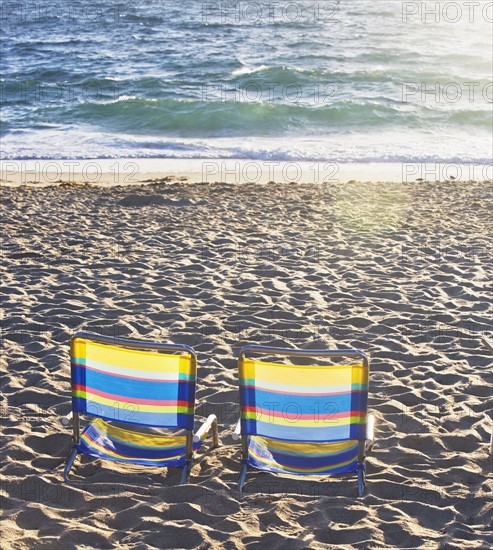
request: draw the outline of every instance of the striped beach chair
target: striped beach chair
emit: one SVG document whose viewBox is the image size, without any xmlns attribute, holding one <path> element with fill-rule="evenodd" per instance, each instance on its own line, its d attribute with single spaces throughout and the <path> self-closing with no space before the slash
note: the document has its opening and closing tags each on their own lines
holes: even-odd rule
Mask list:
<svg viewBox="0 0 493 550">
<path fill-rule="evenodd" d="M 242 348 L 238 361 L 240 400 L 240 419 L 234 432 L 234 438 L 242 441 L 242 463 L 238 486 L 242 492 L 248 467 L 281 474 L 317 475 L 358 473 L 358 492 L 360 496 L 365 492 L 365 452 L 373 446 L 374 417 L 367 414 L 369 360 L 365 354 L 357 350 L 295 350 L 252 345 Z M 341 360 L 350 358 L 351 364 L 309 366 L 266 362 L 250 358 L 259 354 L 266 356 L 278 356 L 310 358 L 310 363 L 316 363 L 315 357 Z"/>
<path fill-rule="evenodd" d="M 196 356 L 194 350 L 189 346 L 110 338 L 80 331 L 71 338 L 71 359 L 72 411 L 64 423 L 73 422 L 73 444 L 64 472 L 66 482 L 78 452 L 93 457 L 147 466 L 174 467 L 183 469 L 181 483 L 187 483 L 194 456 L 211 430 L 215 447 L 219 444 L 216 417 L 212 414 L 194 436 L 194 426 L 196 375 Z M 181 429 L 181 434 L 171 435 L 156 434 L 142 427 Z M 82 413 L 93 419 L 80 434 L 79 417 Z"/>
</svg>

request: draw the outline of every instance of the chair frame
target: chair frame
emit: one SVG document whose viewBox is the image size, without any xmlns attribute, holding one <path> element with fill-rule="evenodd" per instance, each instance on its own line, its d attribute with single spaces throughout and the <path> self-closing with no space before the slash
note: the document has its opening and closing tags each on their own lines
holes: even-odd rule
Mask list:
<svg viewBox="0 0 493 550">
<path fill-rule="evenodd" d="M 238 358 L 238 367 L 245 358 L 248 353 L 257 353 L 269 355 L 278 355 L 288 357 L 296 357 L 357 358 L 362 360 L 365 368 L 369 369 L 370 364 L 367 355 L 361 351 L 355 349 L 333 350 L 311 350 L 291 349 L 254 345 L 247 345 L 241 349 Z M 366 451 L 372 449 L 374 442 L 374 416 L 367 413 L 367 429 L 366 440 L 358 440 L 358 495 L 362 496 L 365 488 L 366 468 Z M 241 449 L 242 463 L 238 483 L 238 489 L 241 493 L 245 482 L 248 466 L 247 464 L 249 447 L 248 442 L 248 435 L 241 433 L 241 416 L 235 428 L 233 435 L 233 439 L 241 439 Z"/>
<path fill-rule="evenodd" d="M 116 338 L 94 334 L 89 332 L 82 331 L 74 334 L 70 340 L 70 357 L 74 357 L 74 343 L 76 339 L 84 339 L 92 342 L 115 345 L 125 349 L 170 352 L 176 352 L 187 353 L 191 355 L 195 373 L 197 369 L 197 357 L 195 351 L 192 347 L 181 344 L 166 344 L 148 341 L 128 339 Z M 207 434 L 212 427 L 213 449 L 219 446 L 217 419 L 215 415 L 211 414 L 194 436 L 193 430 L 185 430 L 186 436 L 186 462 L 182 472 L 181 481 L 181 485 L 188 482 L 192 466 L 193 458 L 193 442 L 198 440 L 206 430 Z M 72 402 L 72 410 L 67 416 L 62 419 L 62 424 L 67 425 L 71 422 L 73 426 L 72 431 L 72 446 L 64 471 L 64 478 L 65 482 L 70 482 L 68 476 L 78 453 L 76 447 L 80 442 L 80 417 L 79 413 L 73 410 L 73 400 Z M 93 416 L 86 412 L 84 414 L 93 418 Z M 195 402 L 194 404 L 194 416 L 195 414 Z"/>
<path fill-rule="evenodd" d="M 493 340 L 487 336 L 483 336 L 482 341 L 485 346 L 491 351 L 489 352 L 493 352 Z M 493 455 L 493 426 L 491 430 L 490 440 L 489 451 L 490 455 Z"/>
</svg>

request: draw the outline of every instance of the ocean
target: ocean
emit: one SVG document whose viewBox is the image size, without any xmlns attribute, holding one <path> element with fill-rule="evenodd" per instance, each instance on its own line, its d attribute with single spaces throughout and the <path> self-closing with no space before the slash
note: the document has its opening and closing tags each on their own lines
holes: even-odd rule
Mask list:
<svg viewBox="0 0 493 550">
<path fill-rule="evenodd" d="M 309 160 L 337 162 L 435 162 L 492 163 L 493 142 L 493 2 L 373 0 L 224 1 L 220 2 L 149 0 L 141 3 L 86 0 L 82 2 L 1 2 L 2 79 L 1 84 L 2 121 L 0 154 L 2 159 L 67 159 L 124 158 Z"/>
</svg>

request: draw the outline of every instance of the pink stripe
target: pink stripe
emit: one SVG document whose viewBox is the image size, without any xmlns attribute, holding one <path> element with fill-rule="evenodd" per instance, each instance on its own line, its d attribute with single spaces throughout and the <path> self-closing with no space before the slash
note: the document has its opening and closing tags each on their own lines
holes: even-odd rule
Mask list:
<svg viewBox="0 0 493 550">
<path fill-rule="evenodd" d="M 112 394 L 94 389 L 90 387 L 79 385 L 74 385 L 73 388 L 86 393 L 86 400 L 90 394 L 95 395 L 120 402 L 126 402 L 130 403 L 152 405 L 159 406 L 186 407 L 184 408 L 190 407 L 189 403 L 185 401 L 169 400 L 140 399 L 136 398 Z"/>
</svg>

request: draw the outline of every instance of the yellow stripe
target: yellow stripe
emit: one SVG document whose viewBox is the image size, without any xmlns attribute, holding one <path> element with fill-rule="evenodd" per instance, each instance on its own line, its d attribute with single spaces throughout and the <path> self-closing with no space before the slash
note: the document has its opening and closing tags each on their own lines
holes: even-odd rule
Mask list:
<svg viewBox="0 0 493 550">
<path fill-rule="evenodd" d="M 83 358 L 87 357 L 86 356 L 86 340 L 85 340 L 78 338 L 72 341 L 72 346 L 71 353 L 72 357 Z"/>
<path fill-rule="evenodd" d="M 249 453 L 255 457 L 259 462 L 272 466 L 287 472 L 312 473 L 323 472 L 333 470 L 333 469 L 342 467 L 354 461 L 354 458 L 348 460 L 341 463 L 331 464 L 322 467 L 305 469 L 292 466 L 283 465 L 273 460 L 266 459 L 265 457 L 261 456 L 256 453 L 251 449 L 249 449 Z"/>
<path fill-rule="evenodd" d="M 87 362 L 94 361 L 123 368 L 127 368 L 145 371 L 168 372 L 181 372 L 188 375 L 194 373 L 192 358 L 190 354 L 177 355 L 160 353 L 151 351 L 134 350 L 126 348 L 105 344 L 97 343 L 80 339 L 75 339 L 73 346 L 73 352 L 76 357 L 86 358 Z"/>
<path fill-rule="evenodd" d="M 135 460 L 144 461 L 150 463 L 154 463 L 174 460 L 183 457 L 185 453 L 181 453 L 172 456 L 159 459 L 155 459 L 138 457 L 125 457 L 112 451 L 109 449 L 95 442 L 91 441 L 82 435 L 81 439 L 84 439 L 87 445 L 94 448 L 98 449 L 104 454 L 115 458 L 121 461 L 125 461 L 134 462 Z"/>
<path fill-rule="evenodd" d="M 111 439 L 118 439 L 126 442 L 130 444 L 149 447 L 172 447 L 186 444 L 186 438 L 183 436 L 166 436 L 155 434 L 142 433 L 129 430 L 108 424 L 101 419 L 96 419 L 94 422 L 98 429 L 108 434 Z"/>
<path fill-rule="evenodd" d="M 352 370 L 352 374 L 351 383 L 354 384 L 366 385 L 367 387 L 369 380 L 369 369 L 362 366 L 362 368 L 355 368 Z"/>
<path fill-rule="evenodd" d="M 130 444 L 140 444 L 166 447 L 168 442 L 172 446 L 183 445 L 183 451 L 173 456 L 160 459 L 142 458 L 133 457 L 126 458 L 97 443 L 92 441 L 87 437 L 81 436 L 89 447 L 98 449 L 105 454 L 122 461 L 127 461 L 131 462 L 137 459 L 151 463 L 169 461 L 183 457 L 185 453 L 186 438 L 183 436 L 162 436 L 154 434 L 143 434 L 131 431 L 111 425 L 101 419 L 97 419 L 92 423 L 101 431 L 107 433 L 110 438 L 113 436 L 118 439 L 124 440 Z"/>
<path fill-rule="evenodd" d="M 277 383 L 308 386 L 316 386 L 339 385 L 355 383 L 360 383 L 357 381 L 367 379 L 367 369 L 361 364 L 355 365 L 315 366 L 288 365 L 272 363 L 266 363 L 249 359 L 244 359 L 240 361 L 239 372 L 241 378 Z"/>
<path fill-rule="evenodd" d="M 324 442 L 319 443 L 303 442 L 293 442 L 277 440 L 273 440 L 269 438 L 257 436 L 254 436 L 255 440 L 259 442 L 259 444 L 264 445 L 270 449 L 274 449 L 280 451 L 292 452 L 302 454 L 306 453 L 313 454 L 322 454 L 327 453 L 342 452 L 354 446 L 357 441 L 353 440 L 326 443 Z"/>
<path fill-rule="evenodd" d="M 190 354 L 184 354 L 180 356 L 179 372 L 187 376 L 196 375 L 196 366 Z"/>
<path fill-rule="evenodd" d="M 333 469 L 343 467 L 351 463 L 355 459 L 351 459 L 342 463 L 316 468 L 304 469 L 288 466 L 283 465 L 271 460 L 266 460 L 265 458 L 258 455 L 251 450 L 249 452 L 260 462 L 274 467 L 287 473 L 291 472 L 294 473 L 302 473 L 306 474 L 310 473 L 315 475 L 320 472 L 329 472 Z"/>
</svg>

